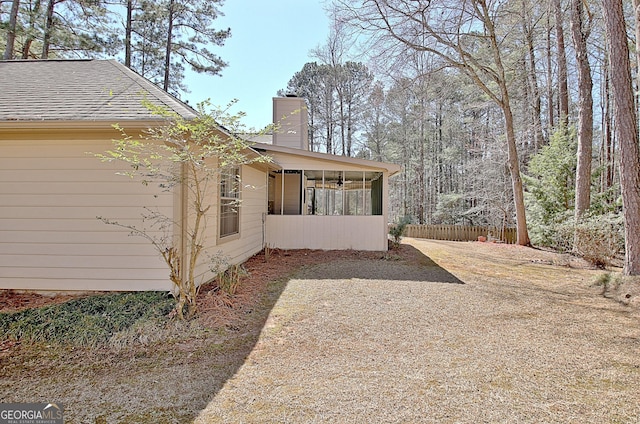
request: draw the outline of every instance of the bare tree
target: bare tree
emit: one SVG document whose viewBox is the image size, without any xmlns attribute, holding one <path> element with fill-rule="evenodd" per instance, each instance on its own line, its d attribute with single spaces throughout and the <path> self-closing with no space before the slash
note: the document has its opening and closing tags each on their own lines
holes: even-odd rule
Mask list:
<svg viewBox="0 0 640 424">
<path fill-rule="evenodd" d="M 215 215 L 214 209 L 221 213 L 222 204 L 216 205 L 216 195 L 224 184 L 222 175 L 229 175 L 230 179 L 225 190 L 237 193 L 241 183 L 240 175 L 228 173 L 244 165 L 269 161 L 268 156 L 254 157 L 247 154 L 249 143 L 233 135 L 245 132 L 239 116 L 227 114 L 225 109 L 205 110 L 208 103 L 198 105 L 199 115 L 193 119 L 185 119 L 160 107 L 148 106 L 154 113 L 167 120 L 149 129 L 138 138 L 127 134 L 123 128 L 116 126 L 121 132 L 121 138 L 114 141 L 113 149 L 96 155 L 101 161 L 122 163 L 129 170 L 121 173 L 145 185 L 156 185 L 157 191 L 154 196 L 166 192 L 180 193 L 186 203 L 186 218 L 177 220 L 155 208 L 144 208 L 142 212 L 142 224 L 133 225 L 106 217 L 97 217 L 104 222 L 130 230 L 131 235 L 141 237 L 150 243 L 167 265 L 170 279 L 174 286 L 176 300 L 175 313 L 181 319 L 193 318 L 197 312 L 196 298 L 201 283 L 206 282 L 198 275 L 197 266 L 206 264 L 214 274 L 223 271 L 226 264 L 219 256 L 207 251 L 207 225 Z M 270 125 L 260 134 L 273 129 Z M 231 207 L 238 208 L 238 199 Z"/>
<path fill-rule="evenodd" d="M 546 26 L 546 64 L 547 76 L 546 80 L 547 88 L 547 115 L 548 117 L 547 128 L 549 136 L 553 130 L 554 124 L 554 109 L 553 86 L 553 78 L 552 55 L 551 40 L 552 28 L 550 16 L 551 16 L 551 3 L 549 3 L 549 9 L 547 13 Z"/>
<path fill-rule="evenodd" d="M 369 0 L 355 6 L 350 2 L 340 0 L 340 7 L 346 21 L 358 25 L 360 29 L 372 35 L 373 40 L 381 45 L 395 45 L 399 50 L 429 52 L 441 58 L 448 66 L 456 68 L 468 77 L 489 97 L 499 106 L 503 114 L 508 154 L 508 161 L 514 198 L 518 234 L 517 243 L 524 246 L 530 243 L 527 226 L 523 190 L 509 89 L 510 76 L 505 67 L 501 47 L 501 38 L 496 28 L 496 21 L 500 13 L 501 5 L 490 5 L 486 0 L 457 1 L 416 0 Z"/>
<path fill-rule="evenodd" d="M 564 36 L 563 21 L 564 23 L 561 0 L 553 0 L 554 11 L 555 15 L 555 25 L 557 48 L 558 76 L 558 91 L 559 113 L 559 123 L 565 127 L 568 125 L 569 105 L 569 99 L 567 77 L 567 66 Z"/>
<path fill-rule="evenodd" d="M 532 6 L 530 2 L 526 1 L 522 1 L 522 19 L 523 33 L 526 45 L 528 62 L 525 66 L 527 69 L 527 78 L 531 93 L 532 98 L 531 100 L 530 117 L 532 125 L 534 151 L 537 151 L 543 144 L 541 112 L 542 108 L 541 103 L 540 88 L 539 90 L 536 64 L 537 62 L 535 53 L 534 36 L 535 25 L 533 21 L 531 10 Z"/>
<path fill-rule="evenodd" d="M 589 208 L 590 204 L 591 176 L 593 128 L 593 103 L 592 90 L 593 86 L 587 48 L 587 40 L 590 34 L 591 18 L 589 13 L 585 9 L 583 0 L 571 0 L 571 29 L 577 63 L 579 96 L 578 139 L 575 197 L 575 216 L 577 221 Z M 588 18 L 587 23 L 584 18 Z"/>
<path fill-rule="evenodd" d="M 386 119 L 384 107 L 385 97 L 384 87 L 382 83 L 377 81 L 373 86 L 368 98 L 369 108 L 365 115 L 365 128 L 367 140 L 367 145 L 375 161 L 383 161 L 385 144 L 388 136 L 386 127 L 388 119 Z"/>
<path fill-rule="evenodd" d="M 623 209 L 625 225 L 625 258 L 623 272 L 627 275 L 640 275 L 640 152 L 638 134 L 638 125 L 634 101 L 626 26 L 623 11 L 622 0 L 603 0 L 603 10 L 610 62 L 610 71 L 613 100 L 616 106 L 614 110 L 615 126 L 620 145 L 620 178 L 623 201 Z"/>
</svg>

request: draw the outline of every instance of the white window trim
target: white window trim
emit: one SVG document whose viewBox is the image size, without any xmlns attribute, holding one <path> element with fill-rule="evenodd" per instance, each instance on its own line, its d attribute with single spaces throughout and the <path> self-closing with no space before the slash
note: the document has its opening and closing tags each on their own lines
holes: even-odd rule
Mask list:
<svg viewBox="0 0 640 424">
<path fill-rule="evenodd" d="M 223 197 L 221 186 L 226 174 L 224 170 L 220 174 L 220 187 L 218 191 L 218 223 L 217 238 L 219 242 L 226 242 L 240 238 L 241 230 L 241 209 L 242 187 L 241 182 L 242 178 L 241 173 L 241 167 L 239 166 L 232 169 L 238 171 L 233 173 L 235 173 L 237 180 L 237 190 L 238 192 L 237 197 Z M 222 210 L 224 201 L 232 201 L 236 202 L 237 216 L 237 232 L 231 233 L 224 235 L 221 234 L 222 226 Z"/>
</svg>

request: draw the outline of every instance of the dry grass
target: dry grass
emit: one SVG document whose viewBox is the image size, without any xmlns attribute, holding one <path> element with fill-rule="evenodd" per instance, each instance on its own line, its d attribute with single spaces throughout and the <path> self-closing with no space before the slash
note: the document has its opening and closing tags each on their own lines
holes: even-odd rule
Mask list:
<svg viewBox="0 0 640 424">
<path fill-rule="evenodd" d="M 601 273 L 572 258 L 522 247 L 474 243 L 437 242 L 407 239 L 408 243 L 428 255 L 420 267 L 409 267 L 403 262 L 360 261 L 363 272 L 354 275 L 354 262 L 346 261 L 308 269 L 292 279 L 274 307 L 257 344 L 237 374 L 230 379 L 195 420 L 199 423 L 248 422 L 345 422 L 418 422 L 453 423 L 504 422 L 540 423 L 637 422 L 640 417 L 640 357 L 639 311 L 604 298 L 592 282 Z M 456 280 L 465 284 L 441 284 Z M 415 278 L 405 272 L 412 268 Z"/>
<path fill-rule="evenodd" d="M 268 260 L 258 255 L 246 264 L 249 273 L 236 296 L 222 301 L 211 293 L 213 287 L 203 289 L 199 301 L 201 316 L 194 322 L 164 329 L 154 337 L 152 328 L 135 330 L 149 335 L 145 343 L 115 345 L 96 349 L 47 346 L 17 346 L 0 353 L 0 402 L 57 401 L 65 404 L 67 423 L 122 422 L 148 423 L 219 422 L 528 422 L 637 422 L 640 417 L 640 312 L 602 296 L 602 288 L 592 283 L 602 274 L 568 257 L 521 247 L 475 243 L 437 242 L 407 239 L 401 250 L 386 253 L 293 251 L 272 251 Z"/>
</svg>

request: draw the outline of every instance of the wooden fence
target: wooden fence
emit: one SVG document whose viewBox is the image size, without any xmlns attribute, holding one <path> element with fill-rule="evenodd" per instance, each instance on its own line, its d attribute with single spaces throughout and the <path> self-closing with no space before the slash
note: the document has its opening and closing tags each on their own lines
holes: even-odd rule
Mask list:
<svg viewBox="0 0 640 424">
<path fill-rule="evenodd" d="M 407 225 L 405 234 L 404 235 L 408 237 L 433 239 L 437 240 L 460 241 L 477 241 L 480 236 L 486 237 L 488 241 L 500 241 L 504 243 L 512 244 L 516 243 L 517 235 L 516 228 L 482 227 L 472 226 L 442 225 Z"/>
</svg>

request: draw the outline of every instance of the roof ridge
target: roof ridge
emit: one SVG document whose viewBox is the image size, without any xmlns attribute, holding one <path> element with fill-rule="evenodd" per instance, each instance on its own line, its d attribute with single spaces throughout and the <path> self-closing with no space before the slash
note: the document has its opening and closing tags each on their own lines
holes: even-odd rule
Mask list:
<svg viewBox="0 0 640 424">
<path fill-rule="evenodd" d="M 107 60 L 105 59 L 83 58 L 70 59 L 72 58 L 66 58 L 44 59 L 27 59 L 17 58 L 15 59 L 0 59 L 0 63 L 13 63 L 36 62 L 87 62 L 92 61 Z"/>
<path fill-rule="evenodd" d="M 25 60 L 0 62 L 2 77 L 0 81 L 0 121 L 62 121 L 67 120 L 108 121 L 163 120 L 145 106 L 145 101 L 175 113 L 185 119 L 192 119 L 199 114 L 190 106 L 151 82 L 133 70 L 125 66 L 115 58 L 106 59 L 72 60 Z"/>
<path fill-rule="evenodd" d="M 132 68 L 129 68 L 115 59 L 104 59 L 118 69 L 123 75 L 128 76 L 125 74 L 130 73 L 134 75 L 132 79 L 140 88 L 160 102 L 168 109 L 174 112 L 176 112 L 174 107 L 170 104 L 168 104 L 167 99 L 179 104 L 179 105 L 188 109 L 196 115 L 199 113 L 196 110 L 188 104 L 179 99 L 175 96 L 161 88 L 149 80 L 145 78 Z M 162 93 L 162 96 L 157 95 L 158 92 Z"/>
</svg>

